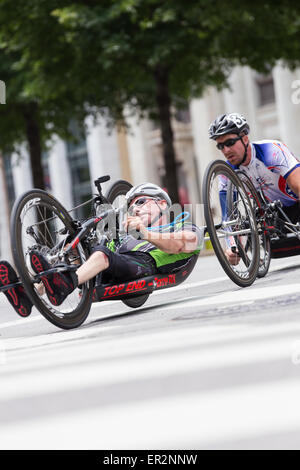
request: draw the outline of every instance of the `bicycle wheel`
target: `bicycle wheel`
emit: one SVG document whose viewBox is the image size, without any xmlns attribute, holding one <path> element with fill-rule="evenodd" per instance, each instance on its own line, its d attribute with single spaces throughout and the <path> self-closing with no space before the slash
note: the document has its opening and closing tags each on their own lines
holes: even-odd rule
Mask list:
<svg viewBox="0 0 300 470">
<path fill-rule="evenodd" d="M 126 203 L 125 196 L 132 187 L 130 183 L 124 180 L 119 180 L 114 183 L 108 190 L 105 196 L 110 203 L 115 208 L 121 208 Z M 122 302 L 129 307 L 134 308 L 138 308 L 142 306 L 149 298 L 149 293 L 144 295 L 136 295 L 131 298 L 123 299 Z M 122 223 L 122 221 L 119 222 Z"/>
<path fill-rule="evenodd" d="M 220 160 L 211 163 L 207 169 L 204 178 L 203 193 L 204 209 L 207 226 L 211 242 L 221 265 L 226 273 L 234 283 L 242 287 L 246 287 L 251 285 L 257 277 L 259 262 L 259 242 L 255 218 L 249 198 L 242 183 L 228 164 Z M 230 264 L 226 255 L 229 250 L 235 250 L 238 254 L 240 258 L 239 262 L 235 265 Z"/>
<path fill-rule="evenodd" d="M 132 184 L 124 180 L 118 180 L 110 186 L 107 191 L 105 195 L 106 198 L 113 207 L 117 209 L 118 208 L 123 207 L 121 206 L 125 204 L 125 196 L 130 189 L 132 188 Z"/>
<path fill-rule="evenodd" d="M 260 278 L 264 277 L 268 272 L 271 260 L 271 243 L 269 234 L 264 227 L 266 223 L 264 217 L 263 202 L 260 196 L 249 177 L 242 171 L 238 170 L 236 173 L 244 185 L 251 202 L 256 219 L 257 226 L 259 238 L 260 252 L 260 256 L 259 267 L 257 277 Z"/>
<path fill-rule="evenodd" d="M 11 239 L 13 258 L 21 280 L 28 295 L 36 307 L 45 318 L 56 326 L 65 329 L 75 328 L 82 324 L 88 315 L 91 306 L 93 282 L 89 281 L 69 295 L 63 303 L 59 306 L 52 305 L 40 287 L 34 280 L 35 274 L 31 267 L 30 260 L 30 253 L 32 249 L 40 251 L 53 267 L 58 262 L 65 246 L 75 236 L 75 229 L 72 223 L 72 219 L 64 207 L 53 197 L 44 191 L 38 189 L 34 189 L 25 193 L 15 202 L 11 217 Z M 75 255 L 70 256 L 67 262 L 72 265 L 82 264 L 88 257 L 88 251 L 83 245 L 79 244 Z"/>
</svg>

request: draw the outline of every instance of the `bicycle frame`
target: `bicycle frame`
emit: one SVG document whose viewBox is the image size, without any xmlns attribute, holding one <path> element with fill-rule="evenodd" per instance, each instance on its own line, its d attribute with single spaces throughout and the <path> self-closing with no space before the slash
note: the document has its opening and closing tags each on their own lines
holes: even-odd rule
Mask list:
<svg viewBox="0 0 300 470">
<path fill-rule="evenodd" d="M 152 276 L 145 277 L 121 283 L 101 284 L 94 289 L 93 302 L 98 302 L 110 300 L 121 300 L 131 298 L 138 295 L 152 294 L 155 291 L 161 290 L 177 286 L 184 282 L 192 272 L 197 261 L 197 259 L 191 260 L 192 261 L 186 263 L 181 269 L 176 272 L 163 274 L 156 274 Z"/>
<path fill-rule="evenodd" d="M 261 212 L 259 220 L 264 222 L 264 230 L 271 235 L 276 235 L 280 238 L 286 239 L 291 238 L 298 238 L 300 241 L 300 223 L 293 224 L 287 215 L 284 211 L 281 201 L 268 201 L 265 196 L 262 187 L 256 190 L 261 200 L 262 204 L 260 208 L 260 212 Z M 285 233 L 279 227 L 275 227 L 278 222 L 282 223 L 286 231 L 288 231 L 291 233 Z M 249 176 L 243 175 L 247 178 Z M 248 193 L 249 197 L 252 196 Z"/>
</svg>

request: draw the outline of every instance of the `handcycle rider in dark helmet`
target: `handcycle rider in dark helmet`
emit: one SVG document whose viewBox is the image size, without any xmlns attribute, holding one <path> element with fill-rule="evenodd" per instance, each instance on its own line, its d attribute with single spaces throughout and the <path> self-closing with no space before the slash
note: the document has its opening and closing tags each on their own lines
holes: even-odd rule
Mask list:
<svg viewBox="0 0 300 470">
<path fill-rule="evenodd" d="M 192 259 L 198 256 L 203 243 L 203 231 L 190 222 L 179 223 L 175 225 L 167 224 L 168 218 L 167 216 L 172 203 L 167 193 L 159 186 L 149 183 L 145 183 L 132 188 L 126 195 L 128 210 L 127 218 L 124 223 L 125 235 L 118 245 L 114 243 L 96 245 L 89 259 L 80 266 L 76 271 L 67 271 L 63 273 L 54 273 L 42 278 L 42 282 L 38 288 L 42 291 L 44 290 L 50 302 L 56 306 L 60 305 L 75 288 L 102 273 L 102 282 L 115 281 L 123 282 L 158 273 L 170 273 L 175 269 L 179 269 Z M 30 315 L 32 304 L 22 285 L 4 292 L 10 303 L 19 314 L 24 317 Z M 18 277 L 11 265 L 6 261 L 0 261 L 0 285 L 4 286 L 17 281 Z M 37 274 L 52 267 L 45 256 L 34 250 L 30 254 L 31 267 Z M 138 237 L 132 236 L 131 231 L 139 233 Z"/>
<path fill-rule="evenodd" d="M 265 140 L 254 142 L 250 142 L 248 135 L 251 129 L 244 116 L 238 113 L 230 113 L 218 116 L 211 124 L 209 128 L 209 138 L 217 141 L 217 148 L 221 150 L 228 164 L 234 169 L 240 169 L 250 178 L 255 188 L 262 188 L 267 199 L 272 202 L 277 201 L 281 201 L 284 211 L 294 224 L 300 220 L 300 209 L 299 205 L 300 187 L 300 162 L 292 153 L 285 144 L 277 140 Z M 229 248 L 226 251 L 226 257 L 232 265 L 239 264 L 240 257 Z M 220 179 L 220 197 L 226 193 L 227 181 Z"/>
</svg>

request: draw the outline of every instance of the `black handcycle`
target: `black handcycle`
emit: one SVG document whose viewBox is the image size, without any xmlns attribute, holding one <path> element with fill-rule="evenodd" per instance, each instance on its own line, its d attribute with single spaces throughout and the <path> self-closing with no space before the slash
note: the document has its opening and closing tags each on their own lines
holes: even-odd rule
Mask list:
<svg viewBox="0 0 300 470">
<path fill-rule="evenodd" d="M 208 165 L 204 178 L 203 195 L 205 217 L 207 225 L 206 229 L 207 235 L 206 240 L 210 240 L 220 262 L 227 275 L 238 285 L 242 287 L 250 286 L 257 277 L 264 277 L 268 272 L 270 265 L 271 258 L 287 257 L 300 254 L 300 210 L 296 210 L 296 214 L 289 214 L 289 210 L 283 207 L 280 201 L 269 201 L 266 197 L 262 188 L 256 189 L 248 176 L 242 170 L 233 170 L 225 161 L 217 160 Z M 239 260 L 236 265 L 230 264 L 228 257 L 228 250 L 238 254 Z"/>
<path fill-rule="evenodd" d="M 104 243 L 118 242 L 124 231 L 122 222 L 127 210 L 125 196 L 132 186 L 128 181 L 120 180 L 111 185 L 104 196 L 102 189 L 102 184 L 110 180 L 110 176 L 102 176 L 95 181 L 97 192 L 86 204 L 91 204 L 91 217 L 85 220 L 74 219 L 71 214 L 77 207 L 68 212 L 58 200 L 44 190 L 34 189 L 28 191 L 18 198 L 14 204 L 11 216 L 11 243 L 14 262 L 19 274 L 20 281 L 1 288 L 2 292 L 22 283 L 26 292 L 35 306 L 42 315 L 53 324 L 63 329 L 69 329 L 78 327 L 85 321 L 90 311 L 92 302 L 100 302 L 110 300 L 120 300 L 129 307 L 134 308 L 141 307 L 147 300 L 150 294 L 155 291 L 179 285 L 189 277 L 197 261 L 196 257 L 188 258 L 185 265 L 164 274 L 158 274 L 121 283 L 114 282 L 107 284 L 102 284 L 100 276 L 81 285 L 70 294 L 60 306 L 53 305 L 41 288 L 41 278 L 50 274 L 70 270 L 75 270 L 88 259 L 95 244 Z M 49 270 L 36 274 L 31 267 L 30 254 L 32 250 L 36 250 L 45 256 L 51 266 Z"/>
</svg>

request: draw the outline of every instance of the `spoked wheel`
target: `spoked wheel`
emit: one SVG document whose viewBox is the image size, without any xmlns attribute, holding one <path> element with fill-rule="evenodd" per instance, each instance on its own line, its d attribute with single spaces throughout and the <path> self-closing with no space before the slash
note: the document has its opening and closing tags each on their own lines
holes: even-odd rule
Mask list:
<svg viewBox="0 0 300 470">
<path fill-rule="evenodd" d="M 91 281 L 82 285 L 80 289 L 75 289 L 60 306 L 56 306 L 51 303 L 45 293 L 41 283 L 34 282 L 35 275 L 30 262 L 30 251 L 36 250 L 43 254 L 53 268 L 60 260 L 60 256 L 67 244 L 75 235 L 75 229 L 72 223 L 72 219 L 64 207 L 53 197 L 42 190 L 35 189 L 27 192 L 16 201 L 13 208 L 11 218 L 11 242 L 14 261 L 25 289 L 31 300 L 43 316 L 52 323 L 60 328 L 69 329 L 77 327 L 83 323 L 89 313 L 91 304 L 93 283 Z M 73 254 L 67 260 L 70 265 L 80 265 L 88 258 L 88 252 L 80 243 Z"/>
<path fill-rule="evenodd" d="M 119 180 L 114 183 L 108 190 L 105 196 L 109 202 L 114 208 L 118 209 L 124 206 L 125 202 L 126 202 L 125 197 L 126 193 L 133 187 L 130 183 L 124 180 Z M 136 295 L 131 297 L 127 299 L 123 299 L 122 302 L 129 307 L 134 308 L 139 308 L 148 300 L 149 294 L 143 295 Z M 122 223 L 122 220 L 119 222 Z"/>
<path fill-rule="evenodd" d="M 260 253 L 260 257 L 259 266 L 257 277 L 261 278 L 265 276 L 268 272 L 270 264 L 271 258 L 271 245 L 270 236 L 268 232 L 264 229 L 265 222 L 264 217 L 263 202 L 261 198 L 250 179 L 244 172 L 239 170 L 236 173 L 242 182 L 246 190 L 251 202 L 256 219 L 259 238 Z"/>
<path fill-rule="evenodd" d="M 257 276 L 259 264 L 259 242 L 255 217 L 250 200 L 242 183 L 230 166 L 221 160 L 218 160 L 211 163 L 208 167 L 204 177 L 203 196 L 205 216 L 210 239 L 216 254 L 224 270 L 231 280 L 241 287 L 245 287 L 249 286 L 253 283 Z M 231 251 L 236 252 L 239 256 L 239 262 L 235 265 L 230 264 L 226 255 Z"/>
</svg>

